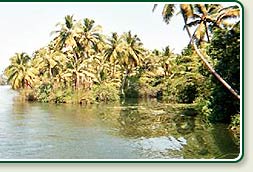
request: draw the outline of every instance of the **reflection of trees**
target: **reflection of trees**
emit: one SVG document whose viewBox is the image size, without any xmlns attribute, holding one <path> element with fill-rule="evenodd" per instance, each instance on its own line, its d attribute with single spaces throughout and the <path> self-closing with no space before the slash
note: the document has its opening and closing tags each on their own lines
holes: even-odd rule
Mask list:
<svg viewBox="0 0 253 172">
<path fill-rule="evenodd" d="M 229 135 L 229 133 L 225 126 L 218 125 L 214 126 L 207 127 L 207 125 L 202 121 L 201 117 L 195 117 L 194 119 L 195 123 L 195 126 L 193 130 L 185 135 L 185 137 L 187 140 L 187 145 L 185 145 L 182 151 L 183 151 L 183 155 L 186 159 L 190 158 L 194 158 L 198 159 L 203 158 L 205 159 L 214 158 L 220 159 L 225 158 L 234 158 L 238 156 L 238 154 L 239 148 L 235 148 L 235 144 Z"/>
<path fill-rule="evenodd" d="M 13 110 L 17 113 L 21 113 L 25 115 L 16 115 L 18 118 L 27 117 L 27 109 L 29 112 L 30 116 L 38 118 L 38 123 L 35 125 L 44 125 L 44 123 L 39 123 L 39 119 L 54 120 L 61 125 L 61 130 L 46 128 L 51 131 L 43 131 L 46 132 L 60 134 L 59 132 L 70 132 L 67 130 L 75 125 L 75 127 L 98 127 L 113 135 L 125 138 L 138 138 L 139 140 L 146 139 L 155 139 L 164 136 L 167 138 L 173 138 L 177 139 L 181 137 L 187 140 L 186 144 L 176 152 L 170 152 L 173 150 L 168 150 L 168 152 L 163 152 L 165 156 L 175 154 L 175 157 L 180 154 L 184 159 L 194 158 L 198 159 L 203 158 L 205 159 L 210 158 L 233 158 L 237 156 L 239 148 L 234 143 L 225 126 L 218 125 L 214 126 L 209 126 L 204 122 L 202 120 L 200 116 L 196 116 L 191 113 L 186 113 L 181 110 L 169 109 L 168 106 L 159 104 L 147 103 L 122 104 L 103 104 L 87 106 L 69 105 L 41 104 L 35 104 L 23 103 L 14 104 Z M 41 113 L 45 114 L 40 117 Z"/>
<path fill-rule="evenodd" d="M 164 109 L 151 107 L 135 106 L 129 106 L 131 107 L 126 107 L 121 110 L 120 115 L 118 119 L 119 123 L 121 124 L 120 131 L 124 136 L 129 137 L 136 137 L 134 138 L 144 137 L 148 138 L 153 137 L 166 136 L 173 135 L 177 135 L 177 133 L 173 124 L 172 118 L 175 114 L 170 114 L 165 111 Z"/>
<path fill-rule="evenodd" d="M 176 117 L 175 115 L 174 121 L 176 125 L 177 131 L 179 133 L 183 135 L 185 135 L 193 132 L 194 131 L 195 123 L 195 119 L 192 117 L 187 116 L 183 116 L 177 115 Z"/>
<path fill-rule="evenodd" d="M 238 143 L 233 140 L 233 136 L 231 134 L 227 129 L 227 126 L 224 124 L 218 124 L 213 128 L 212 133 L 214 140 L 214 141 L 218 148 L 221 153 L 218 156 L 218 158 L 225 158 L 227 159 L 232 158 L 236 158 L 239 154 L 239 146 L 241 146 L 236 144 Z M 228 138 L 230 139 L 227 139 Z"/>
<path fill-rule="evenodd" d="M 196 116 L 196 113 L 192 111 L 191 112 L 183 110 L 178 111 L 174 114 L 171 114 L 171 110 L 167 109 L 167 107 L 161 108 L 161 106 L 157 107 L 158 106 L 125 106 L 120 112 L 118 120 L 120 126 L 119 133 L 125 137 L 136 138 L 153 138 L 163 136 L 167 137 L 171 136 L 175 138 L 183 137 L 187 140 L 187 144 L 183 146 L 182 152 L 184 159 L 190 159 L 194 158 L 198 159 L 221 158 L 234 158 L 239 149 L 236 148 L 233 141 L 229 135 L 228 131 L 225 126 L 221 126 L 220 128 L 216 126 L 208 126 L 203 120 L 200 116 Z"/>
<path fill-rule="evenodd" d="M 200 117 L 187 116 L 181 115 L 183 116 L 177 115 L 174 119 L 175 124 L 176 122 L 177 132 L 183 135 L 187 141 L 187 143 L 182 150 L 184 159 L 189 159 L 194 158 L 198 159 L 205 158 L 203 159 L 214 158 L 216 157 L 214 155 L 218 153 L 217 147 L 214 142 L 212 134 L 205 128 L 205 124 L 202 122 Z"/>
</svg>

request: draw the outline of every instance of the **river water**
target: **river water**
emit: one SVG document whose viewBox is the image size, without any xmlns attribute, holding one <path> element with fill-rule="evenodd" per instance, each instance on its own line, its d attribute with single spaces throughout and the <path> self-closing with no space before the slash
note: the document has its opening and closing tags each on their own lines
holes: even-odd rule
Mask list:
<svg viewBox="0 0 253 172">
<path fill-rule="evenodd" d="M 233 159 L 239 156 L 239 147 L 229 131 L 226 125 L 219 124 L 215 125 L 206 124 L 200 116 L 193 115 L 189 116 L 185 115 L 169 104 L 160 103 L 156 101 L 140 101 L 136 102 L 130 101 L 120 103 L 108 104 L 100 104 L 86 106 L 62 104 L 50 104 L 22 102 L 15 100 L 18 93 L 10 89 L 10 86 L 0 86 L 0 159 L 103 159 L 210 159 L 214 158 L 219 159 Z"/>
</svg>

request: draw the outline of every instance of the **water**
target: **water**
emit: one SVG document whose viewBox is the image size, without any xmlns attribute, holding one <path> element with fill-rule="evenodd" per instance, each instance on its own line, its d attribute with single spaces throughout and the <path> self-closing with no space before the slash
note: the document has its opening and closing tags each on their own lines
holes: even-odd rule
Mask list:
<svg viewBox="0 0 253 172">
<path fill-rule="evenodd" d="M 0 86 L 0 159 L 151 159 L 155 158 L 160 159 L 201 159 L 218 158 L 233 159 L 237 157 L 239 153 L 239 147 L 227 129 L 227 125 L 219 125 L 211 126 L 204 123 L 200 116 L 186 116 L 181 114 L 177 109 L 170 105 L 152 101 L 127 102 L 121 103 L 93 105 L 85 106 L 61 104 L 50 104 L 19 102 L 15 99 L 17 92 L 13 91 L 7 86 Z"/>
</svg>

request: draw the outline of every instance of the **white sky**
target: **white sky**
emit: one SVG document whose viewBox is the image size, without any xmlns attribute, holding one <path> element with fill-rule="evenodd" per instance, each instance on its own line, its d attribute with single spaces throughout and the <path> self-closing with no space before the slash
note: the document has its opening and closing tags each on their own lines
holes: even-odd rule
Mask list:
<svg viewBox="0 0 253 172">
<path fill-rule="evenodd" d="M 152 11 L 153 3 L 79 3 L 51 3 L 19 3 L 15 2 L 11 3 L 4 3 L 0 2 L 0 9 L 0 74 L 9 64 L 9 58 L 17 52 L 25 52 L 31 55 L 36 50 L 46 45 L 52 38 L 50 38 L 50 32 L 56 29 L 56 24 L 64 21 L 64 16 L 73 14 L 75 19 L 91 18 L 95 20 L 95 24 L 100 24 L 103 28 L 103 33 L 108 35 L 112 32 L 118 32 L 119 34 L 131 30 L 133 34 L 137 34 L 144 44 L 144 47 L 151 49 L 161 49 L 168 45 L 176 53 L 180 53 L 183 48 L 190 42 L 185 31 L 183 31 L 183 21 L 181 16 L 179 15 L 173 18 L 170 25 L 165 24 L 162 19 L 161 13 L 163 5 L 161 3 L 153 14 Z"/>
</svg>

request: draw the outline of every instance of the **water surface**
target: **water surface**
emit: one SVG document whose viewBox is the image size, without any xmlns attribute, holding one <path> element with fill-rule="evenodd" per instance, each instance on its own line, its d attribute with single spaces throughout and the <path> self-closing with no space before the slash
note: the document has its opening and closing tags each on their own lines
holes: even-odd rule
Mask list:
<svg viewBox="0 0 253 172">
<path fill-rule="evenodd" d="M 0 159 L 151 159 L 155 158 L 160 159 L 207 159 L 211 158 L 226 159 L 233 159 L 237 157 L 239 153 L 239 147 L 234 140 L 226 125 L 207 125 L 203 120 L 200 115 L 185 115 L 176 108 L 171 105 L 154 101 L 129 101 L 120 103 L 100 104 L 85 106 L 62 104 L 49 104 L 21 102 L 15 99 L 18 93 L 10 89 L 10 86 L 0 86 Z"/>
</svg>

